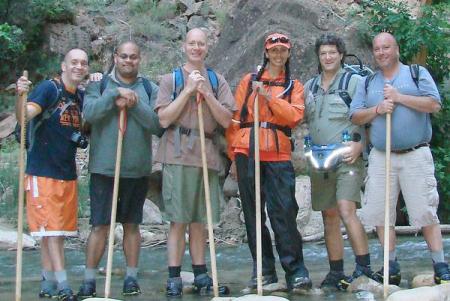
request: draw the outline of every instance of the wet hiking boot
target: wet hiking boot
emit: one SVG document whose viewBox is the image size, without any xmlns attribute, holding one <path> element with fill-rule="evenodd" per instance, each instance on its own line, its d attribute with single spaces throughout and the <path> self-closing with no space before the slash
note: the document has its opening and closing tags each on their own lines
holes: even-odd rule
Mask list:
<svg viewBox="0 0 450 301">
<path fill-rule="evenodd" d="M 43 278 L 41 281 L 41 289 L 39 293 L 39 298 L 52 298 L 57 297 L 57 283 L 54 281 L 47 280 Z"/>
<path fill-rule="evenodd" d="M 290 291 L 294 289 L 311 289 L 312 287 L 312 282 L 310 278 L 309 277 L 309 273 L 307 269 L 303 266 L 297 271 L 294 274 L 285 276 L 286 280 L 287 289 Z"/>
<path fill-rule="evenodd" d="M 96 281 L 92 279 L 93 280 L 84 280 L 81 285 L 77 294 L 78 297 L 82 299 L 94 297 L 96 296 Z"/>
<path fill-rule="evenodd" d="M 140 294 L 141 292 L 139 285 L 136 278 L 129 276 L 128 276 L 124 279 L 123 288 L 123 293 L 121 293 L 125 296 L 131 296 Z"/>
<path fill-rule="evenodd" d="M 59 301 L 76 301 L 78 300 L 76 295 L 74 295 L 72 290 L 70 288 L 66 288 L 59 291 L 57 297 Z"/>
<path fill-rule="evenodd" d="M 378 282 L 379 282 L 375 277 L 375 273 L 372 271 L 370 266 L 364 266 L 357 264 L 356 263 L 355 269 L 351 276 L 341 279 L 338 288 L 340 290 L 346 290 L 350 284 L 351 283 L 358 278 L 362 276 L 365 276 Z"/>
<path fill-rule="evenodd" d="M 171 277 L 173 278 L 168 278 L 166 288 L 166 296 L 169 297 L 181 297 L 182 295 L 183 287 L 182 278 L 180 277 Z"/>
<path fill-rule="evenodd" d="M 342 288 L 340 284 L 342 280 L 346 280 L 347 282 L 349 277 L 345 275 L 342 271 L 329 271 L 329 272 L 321 283 L 320 288 L 324 289 L 328 289 L 332 288 L 342 290 Z"/>
<path fill-rule="evenodd" d="M 263 286 L 279 282 L 276 274 L 268 274 L 262 276 L 262 284 Z M 251 280 L 249 281 L 248 286 L 249 288 L 256 289 L 257 287 L 257 278 L 256 276 L 252 276 Z"/>
<path fill-rule="evenodd" d="M 400 284 L 401 280 L 400 266 L 397 260 L 389 260 L 389 284 L 398 286 Z M 383 284 L 383 278 L 384 268 L 381 268 L 380 270 L 374 273 L 374 275 L 373 279 L 378 282 Z"/>
<path fill-rule="evenodd" d="M 199 275 L 198 275 L 194 278 L 193 289 L 194 287 L 194 292 L 200 295 L 209 295 L 213 293 L 213 280 L 208 274 L 204 273 Z M 218 285 L 218 289 L 219 293 L 220 296 L 229 295 L 230 291 L 228 287 L 224 285 Z"/>
<path fill-rule="evenodd" d="M 436 284 L 443 284 L 450 283 L 450 273 L 449 268 L 447 263 L 443 262 L 441 262 L 433 264 L 434 272 L 434 280 Z"/>
</svg>

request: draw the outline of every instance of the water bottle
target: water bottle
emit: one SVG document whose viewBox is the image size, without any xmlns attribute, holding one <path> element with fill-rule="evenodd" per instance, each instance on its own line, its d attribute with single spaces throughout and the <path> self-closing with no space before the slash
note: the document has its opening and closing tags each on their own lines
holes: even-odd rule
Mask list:
<svg viewBox="0 0 450 301">
<path fill-rule="evenodd" d="M 342 132 L 342 142 L 349 142 L 351 141 L 351 137 L 348 131 L 349 130 L 346 130 Z"/>
<path fill-rule="evenodd" d="M 310 150 L 311 148 L 311 137 L 310 135 L 306 135 L 304 138 L 304 148 L 305 152 Z"/>
</svg>

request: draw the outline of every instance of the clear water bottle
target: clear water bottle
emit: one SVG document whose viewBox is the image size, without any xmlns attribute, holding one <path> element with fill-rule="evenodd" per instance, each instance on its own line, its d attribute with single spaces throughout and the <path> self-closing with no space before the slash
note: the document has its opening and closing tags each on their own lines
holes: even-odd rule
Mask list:
<svg viewBox="0 0 450 301">
<path fill-rule="evenodd" d="M 307 151 L 311 149 L 311 145 L 312 145 L 311 141 L 311 137 L 310 135 L 306 135 L 304 138 L 304 150 Z"/>
<path fill-rule="evenodd" d="M 351 137 L 348 131 L 349 130 L 346 130 L 342 132 L 342 142 L 347 142 L 351 141 Z"/>
</svg>

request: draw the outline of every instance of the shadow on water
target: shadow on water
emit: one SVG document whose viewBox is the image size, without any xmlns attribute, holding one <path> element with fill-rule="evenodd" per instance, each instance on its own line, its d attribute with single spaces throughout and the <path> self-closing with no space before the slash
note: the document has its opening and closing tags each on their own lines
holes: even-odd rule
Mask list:
<svg viewBox="0 0 450 301">
<path fill-rule="evenodd" d="M 140 260 L 140 283 L 143 294 L 137 297 L 122 298 L 121 293 L 123 276 L 113 276 L 112 287 L 113 298 L 138 301 L 166 300 L 165 293 L 165 282 L 167 277 L 166 260 L 166 248 L 158 249 L 142 249 Z M 233 297 L 242 295 L 241 291 L 249 279 L 252 267 L 250 254 L 246 245 L 233 247 L 222 246 L 217 248 L 217 259 L 220 282 L 228 284 L 231 288 Z M 406 288 L 415 275 L 421 273 L 432 272 L 431 260 L 426 244 L 421 236 L 417 237 L 402 237 L 398 238 L 397 254 L 402 270 L 402 286 Z M 38 251 L 25 251 L 24 256 L 23 269 L 22 300 L 40 300 L 37 296 L 39 290 L 40 258 Z M 328 262 L 326 254 L 325 245 L 320 243 L 309 243 L 304 245 L 304 257 L 312 279 L 314 286 L 318 286 L 328 271 Z M 0 251 L 0 301 L 14 300 L 15 282 L 15 252 Z M 80 250 L 66 250 L 66 256 L 69 280 L 76 292 L 82 280 L 84 267 L 84 252 Z M 370 300 L 368 299 L 361 299 L 362 295 L 335 292 L 316 296 L 292 295 L 288 296 L 289 300 L 315 301 L 320 300 L 335 301 Z M 370 239 L 370 248 L 373 269 L 378 269 L 382 264 L 382 251 L 376 240 Z M 350 274 L 354 267 L 354 261 L 351 249 L 346 241 L 345 254 L 345 261 L 346 273 Z M 116 250 L 114 259 L 116 268 L 124 266 L 124 259 L 121 250 Z M 211 300 L 211 297 L 201 297 L 194 295 L 185 294 L 181 300 L 185 301 L 198 300 Z M 444 236 L 444 247 L 446 251 L 446 259 L 450 258 L 450 236 Z M 104 277 L 99 275 L 97 291 L 101 297 L 103 295 Z M 190 260 L 187 252 L 183 265 L 183 270 L 190 271 Z M 279 280 L 284 282 L 284 273 L 277 263 Z"/>
</svg>

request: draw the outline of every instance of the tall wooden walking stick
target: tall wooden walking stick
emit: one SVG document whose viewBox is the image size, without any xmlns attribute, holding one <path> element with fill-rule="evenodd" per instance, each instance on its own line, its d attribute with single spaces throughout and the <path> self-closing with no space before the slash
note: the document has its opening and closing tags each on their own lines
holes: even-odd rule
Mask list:
<svg viewBox="0 0 450 301">
<path fill-rule="evenodd" d="M 263 296 L 262 279 L 262 236 L 261 213 L 261 208 L 260 185 L 260 161 L 259 138 L 259 101 L 258 96 L 259 90 L 256 90 L 256 95 L 254 103 L 254 146 L 255 168 L 255 194 L 256 228 L 256 235 L 257 263 L 256 261 L 257 269 L 257 292 L 259 296 Z"/>
<path fill-rule="evenodd" d="M 385 161 L 385 205 L 384 228 L 384 246 L 383 269 L 383 280 L 384 298 L 386 299 L 388 295 L 389 281 L 389 244 L 390 222 L 390 166 L 391 144 L 391 113 L 386 113 L 386 138 Z"/>
<path fill-rule="evenodd" d="M 118 132 L 117 147 L 115 168 L 114 181 L 112 203 L 111 216 L 109 234 L 108 248 L 107 263 L 106 271 L 105 292 L 105 298 L 109 298 L 110 296 L 111 279 L 112 269 L 113 256 L 114 238 L 114 233 L 116 220 L 117 206 L 119 185 L 120 173 L 121 160 L 123 141 L 124 136 L 126 129 L 126 108 L 120 110 Z"/>
<path fill-rule="evenodd" d="M 18 219 L 17 242 L 16 272 L 16 282 L 15 301 L 21 301 L 21 286 L 22 276 L 23 234 L 23 221 L 24 199 L 25 164 L 26 123 L 26 116 L 27 94 L 26 92 L 19 95 L 20 99 L 21 111 L 20 121 L 21 129 L 20 141 L 19 164 L 19 180 L 18 203 Z M 28 73 L 26 70 L 23 72 L 23 76 L 28 79 Z"/>
<path fill-rule="evenodd" d="M 214 296 L 219 297 L 217 274 L 216 257 L 214 237 L 212 217 L 211 207 L 210 192 L 208 172 L 206 156 L 205 136 L 203 116 L 202 102 L 201 101 L 203 96 L 199 93 L 197 93 L 198 117 L 200 137 L 201 147 L 201 152 L 203 172 L 203 178 L 205 194 L 206 209 L 207 213 L 208 233 L 211 262 Z"/>
</svg>

